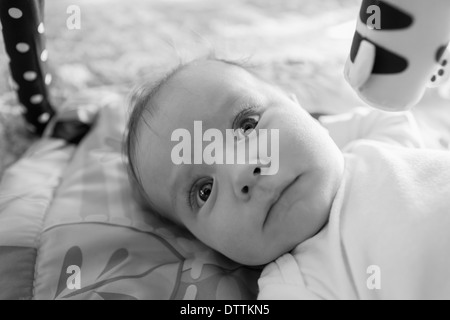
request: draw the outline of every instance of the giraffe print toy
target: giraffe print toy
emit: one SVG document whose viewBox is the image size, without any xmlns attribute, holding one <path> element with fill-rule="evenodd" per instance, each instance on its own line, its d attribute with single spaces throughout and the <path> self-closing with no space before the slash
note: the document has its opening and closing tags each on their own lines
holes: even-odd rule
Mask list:
<svg viewBox="0 0 450 320">
<path fill-rule="evenodd" d="M 345 78 L 362 100 L 374 107 L 389 111 L 399 111 L 408 110 L 418 103 L 423 96 L 427 88 L 438 86 L 450 77 L 450 54 L 446 49 L 450 41 L 450 0 L 363 0 L 349 57 L 345 67 Z"/>
</svg>

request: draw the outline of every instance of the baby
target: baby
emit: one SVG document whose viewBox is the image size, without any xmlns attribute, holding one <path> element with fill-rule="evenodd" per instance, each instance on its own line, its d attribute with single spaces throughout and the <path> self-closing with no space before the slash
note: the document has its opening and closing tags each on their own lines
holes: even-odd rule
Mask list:
<svg viewBox="0 0 450 320">
<path fill-rule="evenodd" d="M 175 69 L 155 86 L 145 86 L 135 95 L 126 144 L 131 182 L 150 210 L 186 228 L 201 241 L 235 261 L 247 265 L 266 265 L 259 281 L 259 299 L 373 299 L 408 298 L 450 298 L 450 281 L 446 280 L 450 262 L 450 152 L 421 150 L 422 144 L 413 117 L 408 113 L 389 114 L 385 112 L 362 110 L 336 117 L 323 117 L 323 127 L 301 107 L 296 100 L 237 64 L 217 59 L 200 59 Z M 229 164 L 175 164 L 172 155 L 177 143 L 172 134 L 182 128 L 194 135 L 194 123 L 201 120 L 203 130 L 216 129 L 226 135 L 226 130 L 235 130 L 239 141 L 258 129 L 279 130 L 279 170 L 274 175 L 262 175 L 265 163 Z M 378 276 L 373 287 L 371 276 Z M 380 273 L 371 275 L 371 269 Z"/>
</svg>

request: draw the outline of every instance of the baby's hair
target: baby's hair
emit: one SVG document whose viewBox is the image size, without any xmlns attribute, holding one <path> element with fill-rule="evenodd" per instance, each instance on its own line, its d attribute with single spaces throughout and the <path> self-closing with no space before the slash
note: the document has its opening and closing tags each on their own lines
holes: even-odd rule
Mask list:
<svg viewBox="0 0 450 320">
<path fill-rule="evenodd" d="M 151 104 L 152 100 L 159 91 L 168 80 L 183 66 L 179 65 L 170 71 L 154 83 L 146 82 L 133 89 L 129 101 L 131 112 L 129 116 L 123 147 L 127 162 L 127 172 L 133 195 L 136 201 L 145 209 L 159 215 L 159 213 L 155 206 L 146 194 L 141 181 L 138 166 L 137 168 L 135 158 L 136 160 L 137 147 L 139 143 L 139 138 L 138 134 L 140 127 L 141 121 L 146 121 L 143 116 L 144 112 L 148 112 L 152 117 L 156 111 L 156 106 Z"/>
<path fill-rule="evenodd" d="M 140 178 L 139 169 L 136 163 L 136 158 L 139 142 L 139 135 L 140 125 L 144 122 L 151 129 L 150 125 L 144 116 L 145 111 L 152 117 L 154 117 L 158 107 L 153 102 L 154 98 L 166 83 L 175 75 L 188 66 L 200 61 L 219 61 L 231 65 L 237 66 L 244 69 L 250 73 L 254 74 L 250 69 L 253 67 L 248 63 L 248 59 L 234 60 L 227 60 L 218 58 L 213 52 L 205 57 L 198 58 L 190 62 L 184 62 L 180 61 L 176 67 L 172 69 L 156 81 L 152 82 L 146 82 L 140 85 L 133 90 L 129 100 L 130 108 L 131 112 L 128 121 L 123 147 L 123 152 L 126 158 L 128 176 L 134 198 L 143 208 L 156 214 L 163 218 L 167 218 L 160 214 L 146 193 Z"/>
</svg>

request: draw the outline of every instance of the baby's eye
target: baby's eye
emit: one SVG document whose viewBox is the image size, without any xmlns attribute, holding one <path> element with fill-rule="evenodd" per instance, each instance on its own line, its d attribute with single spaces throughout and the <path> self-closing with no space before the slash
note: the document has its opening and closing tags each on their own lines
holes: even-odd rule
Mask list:
<svg viewBox="0 0 450 320">
<path fill-rule="evenodd" d="M 208 182 L 210 183 L 203 184 L 198 190 L 198 193 L 197 198 L 199 205 L 202 201 L 203 203 L 207 201 L 212 191 L 212 183 Z M 201 204 L 200 206 L 202 206 Z"/>
<path fill-rule="evenodd" d="M 189 193 L 188 198 L 188 203 L 191 208 L 200 208 L 206 203 L 210 196 L 212 191 L 213 185 L 213 183 L 210 179 L 209 181 L 196 184 L 193 187 Z"/>
<path fill-rule="evenodd" d="M 257 126 L 260 118 L 258 115 L 253 115 L 255 116 L 249 116 L 242 120 L 239 124 L 238 129 L 241 133 L 245 135 L 249 133 L 252 130 L 256 129 Z"/>
</svg>

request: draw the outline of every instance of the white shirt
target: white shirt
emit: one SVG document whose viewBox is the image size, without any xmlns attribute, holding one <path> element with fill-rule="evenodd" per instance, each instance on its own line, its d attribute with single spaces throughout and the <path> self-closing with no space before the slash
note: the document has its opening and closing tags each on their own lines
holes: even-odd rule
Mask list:
<svg viewBox="0 0 450 320">
<path fill-rule="evenodd" d="M 450 281 L 447 276 L 450 269 L 450 152 L 424 149 L 414 118 L 408 113 L 389 113 L 376 110 L 359 109 L 354 112 L 336 117 L 326 117 L 322 122 L 344 153 L 345 161 L 345 172 L 343 180 L 333 203 L 328 224 L 315 236 L 300 244 L 292 251 L 266 266 L 259 281 L 259 299 L 450 299 Z"/>
</svg>

